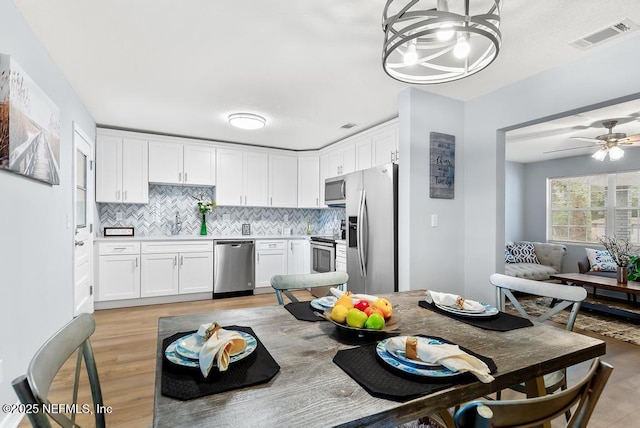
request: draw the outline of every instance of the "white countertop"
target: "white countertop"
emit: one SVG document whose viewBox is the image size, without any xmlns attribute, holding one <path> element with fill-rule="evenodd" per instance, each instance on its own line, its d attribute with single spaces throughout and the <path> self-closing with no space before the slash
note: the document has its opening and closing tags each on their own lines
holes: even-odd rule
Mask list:
<svg viewBox="0 0 640 428">
<path fill-rule="evenodd" d="M 103 237 L 105 236 L 94 237 L 94 241 L 116 241 L 121 240 L 130 241 L 164 241 L 197 240 L 272 240 L 295 239 L 309 239 L 309 235 L 223 235 L 217 236 L 209 235 L 205 236 L 201 235 L 155 235 L 151 236 L 117 237 Z"/>
</svg>

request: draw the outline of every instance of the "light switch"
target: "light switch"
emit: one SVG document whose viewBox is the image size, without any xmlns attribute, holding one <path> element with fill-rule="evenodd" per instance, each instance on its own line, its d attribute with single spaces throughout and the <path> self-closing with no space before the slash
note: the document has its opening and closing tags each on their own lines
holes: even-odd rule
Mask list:
<svg viewBox="0 0 640 428">
<path fill-rule="evenodd" d="M 438 215 L 436 214 L 432 214 L 431 217 L 431 227 L 435 228 L 438 227 Z"/>
</svg>

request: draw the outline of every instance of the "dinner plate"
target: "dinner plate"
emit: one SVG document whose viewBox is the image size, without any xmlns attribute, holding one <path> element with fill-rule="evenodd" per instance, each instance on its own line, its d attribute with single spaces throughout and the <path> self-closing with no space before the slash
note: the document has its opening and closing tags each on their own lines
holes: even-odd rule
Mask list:
<svg viewBox="0 0 640 428">
<path fill-rule="evenodd" d="M 435 377 L 442 378 L 456 376 L 462 373 L 460 373 L 439 365 L 435 367 L 418 367 L 413 364 L 409 364 L 397 358 L 387 350 L 387 342 L 392 339 L 388 338 L 379 342 L 376 347 L 376 352 L 379 358 L 385 363 L 396 369 L 409 374 L 425 377 Z M 434 338 L 419 337 L 418 340 L 427 340 L 430 345 L 441 345 L 445 343 Z"/>
<path fill-rule="evenodd" d="M 333 308 L 334 305 L 337 300 L 335 297 L 331 296 L 327 296 L 325 297 L 313 299 L 310 303 L 312 307 L 321 311 L 324 311 L 328 309 Z"/>
<path fill-rule="evenodd" d="M 196 335 L 196 332 L 180 338 L 171 343 L 165 350 L 165 355 L 168 360 L 176 364 L 188 367 L 199 367 L 199 348 L 198 353 L 194 358 L 187 357 L 181 354 L 179 350 L 179 343 L 189 337 L 189 336 Z M 232 363 L 243 359 L 250 355 L 257 347 L 257 339 L 250 334 L 242 331 L 234 331 L 241 335 L 246 342 L 246 346 L 244 350 L 230 356 L 230 363 Z M 217 363 L 214 359 L 214 367 Z M 194 355 L 192 352 L 190 355 Z"/>
<path fill-rule="evenodd" d="M 436 303 L 435 306 L 440 309 L 447 312 L 460 316 L 477 317 L 491 317 L 499 314 L 498 309 L 491 305 L 487 304 L 481 303 L 485 308 L 484 312 L 470 311 L 466 310 L 462 310 L 453 307 L 441 305 Z"/>
</svg>

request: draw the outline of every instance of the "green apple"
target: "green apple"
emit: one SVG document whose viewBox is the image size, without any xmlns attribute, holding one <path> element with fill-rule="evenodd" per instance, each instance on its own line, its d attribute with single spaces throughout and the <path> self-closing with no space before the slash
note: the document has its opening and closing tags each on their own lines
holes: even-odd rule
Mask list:
<svg viewBox="0 0 640 428">
<path fill-rule="evenodd" d="M 372 313 L 365 322 L 364 327 L 368 329 L 381 330 L 385 327 L 385 321 L 383 316 L 378 313 Z"/>
<path fill-rule="evenodd" d="M 356 328 L 363 328 L 364 325 L 368 318 L 368 316 L 362 311 L 358 309 L 352 308 L 347 312 L 346 322 L 348 326 Z"/>
</svg>

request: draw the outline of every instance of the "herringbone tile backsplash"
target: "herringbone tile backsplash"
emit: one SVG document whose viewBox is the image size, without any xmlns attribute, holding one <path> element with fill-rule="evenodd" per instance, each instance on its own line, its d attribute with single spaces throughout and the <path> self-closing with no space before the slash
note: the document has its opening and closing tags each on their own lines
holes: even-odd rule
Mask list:
<svg viewBox="0 0 640 428">
<path fill-rule="evenodd" d="M 102 235 L 103 227 L 118 226 L 134 226 L 136 236 L 157 236 L 166 235 L 179 213 L 182 224 L 180 235 L 196 235 L 200 233 L 201 215 L 197 209 L 196 201 L 200 195 L 215 200 L 215 190 L 210 188 L 156 185 L 149 185 L 149 204 L 98 204 L 99 220 L 98 234 Z M 257 207 L 226 207 L 216 207 L 206 216 L 208 233 L 211 237 L 234 235 L 241 235 L 243 223 L 251 224 L 251 235 L 281 235 L 283 227 L 290 227 L 293 235 L 306 234 L 307 219 L 310 220 L 312 234 L 332 234 L 339 231 L 341 219 L 345 218 L 345 211 L 341 208 L 317 209 L 273 208 Z M 118 213 L 122 214 L 123 220 L 117 220 Z M 288 221 L 284 220 L 288 215 Z"/>
</svg>

